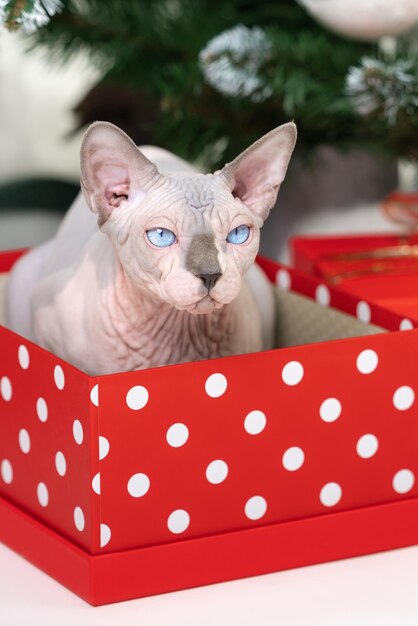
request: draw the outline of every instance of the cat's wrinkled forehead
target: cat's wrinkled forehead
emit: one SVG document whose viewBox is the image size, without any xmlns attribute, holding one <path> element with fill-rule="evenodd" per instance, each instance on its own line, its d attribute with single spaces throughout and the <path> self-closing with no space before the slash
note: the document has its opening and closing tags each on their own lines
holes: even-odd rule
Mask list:
<svg viewBox="0 0 418 626">
<path fill-rule="evenodd" d="M 171 185 L 180 192 L 186 206 L 194 212 L 210 214 L 217 205 L 218 209 L 224 203 L 232 199 L 227 187 L 215 176 L 211 174 L 194 174 L 196 175 L 181 176 L 171 178 Z"/>
</svg>

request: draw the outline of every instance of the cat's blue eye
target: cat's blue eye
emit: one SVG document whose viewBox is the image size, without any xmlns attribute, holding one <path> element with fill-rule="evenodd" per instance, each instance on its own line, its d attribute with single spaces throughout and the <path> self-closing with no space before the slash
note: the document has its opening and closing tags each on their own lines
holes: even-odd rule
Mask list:
<svg viewBox="0 0 418 626">
<path fill-rule="evenodd" d="M 241 244 L 245 243 L 248 239 L 250 234 L 250 228 L 246 225 L 241 225 L 236 228 L 230 231 L 227 237 L 227 241 L 232 244 Z"/>
<path fill-rule="evenodd" d="M 176 242 L 176 235 L 171 231 L 167 229 L 163 228 L 154 228 L 147 231 L 146 232 L 147 237 L 150 242 L 157 247 L 163 248 L 164 247 L 168 247 L 172 245 Z"/>
</svg>

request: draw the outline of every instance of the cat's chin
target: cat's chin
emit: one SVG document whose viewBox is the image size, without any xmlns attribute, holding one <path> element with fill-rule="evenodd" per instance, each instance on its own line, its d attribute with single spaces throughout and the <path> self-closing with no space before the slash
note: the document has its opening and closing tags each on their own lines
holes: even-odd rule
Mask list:
<svg viewBox="0 0 418 626">
<path fill-rule="evenodd" d="M 194 304 L 186 305 L 177 308 L 184 310 L 192 314 L 197 315 L 201 315 L 208 314 L 212 312 L 221 308 L 224 304 L 214 300 L 211 296 L 206 296 Z"/>
</svg>

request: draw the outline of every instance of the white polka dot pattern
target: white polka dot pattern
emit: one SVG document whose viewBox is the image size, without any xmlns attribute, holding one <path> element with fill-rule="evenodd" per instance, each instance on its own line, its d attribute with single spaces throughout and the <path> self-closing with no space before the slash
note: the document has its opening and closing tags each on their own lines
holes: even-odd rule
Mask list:
<svg viewBox="0 0 418 626">
<path fill-rule="evenodd" d="M 316 288 L 315 294 L 315 298 L 316 302 L 322 306 L 329 306 L 331 301 L 331 295 L 329 289 L 326 285 L 322 284 Z"/>
<path fill-rule="evenodd" d="M 370 374 L 375 371 L 378 365 L 379 361 L 378 355 L 375 351 L 370 349 L 366 349 L 361 352 L 358 356 L 356 361 L 356 365 L 359 372 L 363 374 Z"/>
<path fill-rule="evenodd" d="M 370 307 L 368 303 L 364 301 L 360 301 L 357 305 L 356 309 L 356 313 L 357 317 L 361 322 L 366 323 L 370 323 L 371 319 L 371 311 Z"/>
<path fill-rule="evenodd" d="M 18 436 L 19 446 L 21 450 L 24 454 L 28 454 L 30 452 L 31 442 L 29 432 L 25 429 L 21 429 Z"/>
<path fill-rule="evenodd" d="M 90 395 L 90 399 L 93 405 L 97 407 L 99 406 L 99 387 L 97 383 L 91 390 Z"/>
<path fill-rule="evenodd" d="M 59 450 L 56 454 L 55 459 L 55 465 L 58 475 L 62 477 L 65 476 L 67 469 L 67 465 L 65 455 L 60 451 Z"/>
<path fill-rule="evenodd" d="M 399 328 L 402 331 L 407 330 L 411 330 L 414 328 L 413 324 L 410 319 L 405 318 L 403 319 L 402 319 L 400 323 Z"/>
<path fill-rule="evenodd" d="M 110 449 L 110 444 L 107 438 L 103 436 L 99 436 L 99 460 L 103 460 L 108 454 Z"/>
<path fill-rule="evenodd" d="M 304 374 L 304 369 L 301 363 L 296 361 L 291 361 L 284 366 L 282 372 L 282 379 L 285 384 L 289 386 L 294 386 L 299 384 L 303 378 Z"/>
<path fill-rule="evenodd" d="M 267 503 L 264 497 L 258 495 L 252 497 L 248 499 L 245 505 L 245 514 L 247 518 L 254 521 L 262 518 L 265 514 L 267 510 Z"/>
<path fill-rule="evenodd" d="M 282 458 L 282 462 L 283 466 L 286 470 L 291 472 L 296 471 L 301 468 L 304 462 L 305 458 L 304 451 L 299 447 L 295 446 L 286 450 Z"/>
<path fill-rule="evenodd" d="M 392 485 L 395 492 L 399 494 L 404 494 L 409 492 L 413 488 L 415 481 L 415 477 L 412 471 L 408 469 L 402 469 L 397 472 L 393 478 Z"/>
<path fill-rule="evenodd" d="M 101 524 L 100 525 L 100 547 L 102 548 L 106 546 L 109 542 L 111 538 L 111 530 L 109 526 L 103 523 Z"/>
<path fill-rule="evenodd" d="M 175 423 L 167 429 L 166 437 L 167 443 L 172 447 L 177 448 L 183 446 L 187 442 L 189 435 L 189 431 L 186 425 L 182 423 Z"/>
<path fill-rule="evenodd" d="M 415 393 L 413 389 L 409 386 L 401 386 L 394 392 L 393 399 L 393 403 L 395 408 L 400 411 L 405 411 L 411 408 L 414 403 L 415 399 Z"/>
<path fill-rule="evenodd" d="M 3 376 L 0 380 L 0 394 L 3 399 L 5 402 L 9 402 L 12 398 L 13 393 L 12 386 L 11 382 L 9 378 L 5 376 Z"/>
<path fill-rule="evenodd" d="M 136 411 L 144 408 L 147 404 L 149 399 L 149 395 L 148 391 L 145 387 L 137 385 L 133 387 L 127 392 L 126 399 L 126 403 L 129 408 Z"/>
<path fill-rule="evenodd" d="M 85 518 L 83 510 L 78 506 L 76 506 L 73 514 L 75 527 L 79 532 L 83 532 L 85 528 Z"/>
<path fill-rule="evenodd" d="M 323 486 L 320 492 L 320 501 L 324 506 L 328 507 L 332 507 L 338 504 L 342 497 L 342 490 L 339 484 L 334 482 L 330 482 Z"/>
<path fill-rule="evenodd" d="M 213 461 L 207 466 L 206 473 L 206 477 L 209 482 L 213 484 L 219 484 L 223 482 L 226 478 L 228 474 L 228 466 L 226 462 L 218 459 Z"/>
<path fill-rule="evenodd" d="M 341 403 L 338 399 L 334 398 L 328 398 L 322 402 L 319 412 L 321 419 L 325 422 L 330 423 L 336 421 L 340 416 L 342 411 L 342 407 Z"/>
<path fill-rule="evenodd" d="M 169 516 L 167 521 L 167 525 L 170 532 L 174 534 L 180 534 L 186 531 L 190 524 L 190 517 L 187 511 L 179 509 L 172 512 Z"/>
<path fill-rule="evenodd" d="M 57 388 L 58 389 L 62 391 L 64 389 L 65 385 L 65 377 L 64 372 L 61 366 L 57 365 L 56 365 L 54 369 L 54 381 Z"/>
<path fill-rule="evenodd" d="M 266 415 L 262 411 L 258 410 L 254 410 L 248 413 L 244 421 L 244 427 L 247 433 L 253 435 L 257 435 L 261 433 L 265 428 L 267 422 Z"/>
<path fill-rule="evenodd" d="M 143 497 L 148 491 L 150 487 L 150 479 L 146 474 L 142 473 L 136 473 L 130 477 L 127 487 L 129 493 L 132 497 L 137 498 Z"/>
<path fill-rule="evenodd" d="M 101 493 L 101 479 L 100 472 L 99 472 L 93 477 L 92 482 L 92 488 L 94 492 L 98 495 L 102 494 Z"/>
<path fill-rule="evenodd" d="M 73 423 L 73 435 L 75 442 L 79 445 L 83 444 L 84 434 L 83 427 L 81 423 L 77 418 Z"/>
<path fill-rule="evenodd" d="M 44 398 L 41 397 L 37 399 L 36 405 L 36 409 L 37 415 L 40 421 L 42 422 L 46 422 L 48 418 L 48 407 L 46 402 Z"/>
<path fill-rule="evenodd" d="M 362 435 L 357 442 L 356 446 L 357 454 L 362 458 L 367 459 L 372 457 L 376 454 L 379 445 L 377 437 L 373 434 L 369 434 Z"/>
<path fill-rule="evenodd" d="M 48 506 L 49 502 L 49 492 L 47 487 L 45 483 L 41 482 L 40 482 L 37 487 L 37 497 L 40 505 L 44 508 Z"/>
<path fill-rule="evenodd" d="M 5 484 L 9 485 L 12 483 L 13 479 L 13 468 L 11 463 L 8 459 L 4 459 L 1 463 L 0 468 L 0 472 L 2 479 Z"/>
<path fill-rule="evenodd" d="M 29 368 L 30 362 L 30 356 L 27 347 L 24 345 L 20 345 L 18 349 L 18 361 L 20 366 L 23 370 L 27 370 Z"/>
<path fill-rule="evenodd" d="M 223 374 L 219 373 L 214 373 L 208 377 L 205 384 L 205 388 L 207 395 L 213 398 L 217 398 L 222 396 L 225 392 L 227 388 L 227 379 Z"/>
</svg>

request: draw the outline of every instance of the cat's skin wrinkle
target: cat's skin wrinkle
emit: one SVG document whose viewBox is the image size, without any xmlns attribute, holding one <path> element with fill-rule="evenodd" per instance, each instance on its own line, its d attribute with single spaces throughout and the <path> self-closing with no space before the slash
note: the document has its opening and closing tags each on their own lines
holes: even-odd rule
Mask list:
<svg viewBox="0 0 418 626">
<path fill-rule="evenodd" d="M 102 294 L 102 316 L 101 325 L 105 326 L 108 339 L 117 349 L 117 359 L 121 364 L 121 372 L 125 369 L 127 361 L 130 365 L 129 369 L 139 369 L 157 366 L 163 363 L 178 363 L 211 358 L 229 354 L 232 347 L 231 343 L 236 325 L 236 318 L 234 314 L 234 305 L 226 306 L 211 315 L 195 316 L 183 311 L 178 311 L 169 305 L 144 297 L 143 293 L 135 290 L 121 270 L 115 285 L 115 293 Z"/>
</svg>

